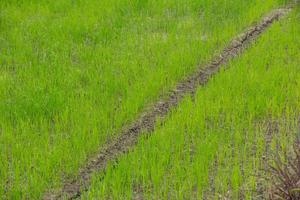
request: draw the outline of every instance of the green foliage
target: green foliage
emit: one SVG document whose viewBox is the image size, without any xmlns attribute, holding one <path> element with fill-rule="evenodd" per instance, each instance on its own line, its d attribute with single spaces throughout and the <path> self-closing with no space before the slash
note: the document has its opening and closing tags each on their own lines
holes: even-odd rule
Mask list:
<svg viewBox="0 0 300 200">
<path fill-rule="evenodd" d="M 184 76 L 192 72 L 198 64 L 205 63 L 215 53 L 221 50 L 230 39 L 267 11 L 282 4 L 283 0 L 236 0 L 232 1 L 188 0 L 136 0 L 132 1 L 116 0 L 62 0 L 58 1 L 42 0 L 0 0 L 0 7 L 0 176 L 0 196 L 10 199 L 38 199 L 46 189 L 59 187 L 62 179 L 74 174 L 89 155 L 97 150 L 108 138 L 113 137 L 122 126 L 132 120 L 147 105 L 162 95 Z M 153 187 L 159 188 L 159 178 L 153 177 Z M 197 173 L 199 177 L 203 176 L 201 172 L 207 170 L 204 166 Z M 181 174 L 184 169 L 178 168 L 176 173 Z M 187 188 L 180 188 L 180 196 Z M 211 149 L 217 148 L 212 144 Z M 210 151 L 205 152 L 211 156 Z"/>
<path fill-rule="evenodd" d="M 265 167 L 266 161 L 272 154 L 272 150 L 279 150 L 284 152 L 291 146 L 299 129 L 298 119 L 300 109 L 299 105 L 300 95 L 299 85 L 300 75 L 299 67 L 300 61 L 300 44 L 299 39 L 300 27 L 295 13 L 273 25 L 251 48 L 247 50 L 238 58 L 228 64 L 229 69 L 223 70 L 217 75 L 203 88 L 199 88 L 195 96 L 195 101 L 188 97 L 169 115 L 163 125 L 158 124 L 154 132 L 148 138 L 142 137 L 130 153 L 122 156 L 116 162 L 109 165 L 104 175 L 95 175 L 90 190 L 84 194 L 83 199 L 131 199 L 137 195 L 141 196 L 145 199 L 202 199 L 204 196 L 209 199 L 227 198 L 232 199 L 254 199 L 261 198 L 260 190 L 265 191 L 266 183 L 261 181 L 262 175 L 260 170 Z"/>
</svg>

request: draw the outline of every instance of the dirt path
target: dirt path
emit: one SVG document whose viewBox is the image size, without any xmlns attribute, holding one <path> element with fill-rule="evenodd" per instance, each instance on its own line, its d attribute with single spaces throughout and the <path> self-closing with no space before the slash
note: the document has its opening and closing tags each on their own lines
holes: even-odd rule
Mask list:
<svg viewBox="0 0 300 200">
<path fill-rule="evenodd" d="M 221 54 L 216 56 L 205 66 L 200 66 L 198 70 L 184 80 L 178 83 L 175 89 L 172 90 L 167 97 L 157 102 L 144 113 L 140 116 L 129 126 L 125 128 L 118 134 L 119 136 L 114 140 L 109 142 L 101 148 L 98 154 L 86 163 L 78 173 L 77 177 L 72 180 L 67 180 L 63 183 L 63 187 L 58 190 L 45 193 L 42 199 L 46 200 L 53 199 L 75 199 L 80 197 L 83 191 L 87 190 L 90 184 L 91 174 L 94 172 L 105 169 L 107 162 L 111 160 L 115 160 L 117 156 L 129 150 L 130 147 L 134 146 L 139 136 L 145 131 L 151 132 L 154 128 L 156 119 L 160 118 L 165 116 L 169 110 L 177 105 L 184 95 L 192 94 L 196 91 L 197 87 L 205 85 L 211 76 L 217 72 L 222 65 L 227 63 L 231 59 L 235 57 L 243 51 L 251 41 L 255 39 L 268 27 L 275 21 L 288 12 L 291 8 L 281 8 L 272 11 L 261 19 L 261 21 L 251 27 L 235 38 L 222 50 Z"/>
</svg>

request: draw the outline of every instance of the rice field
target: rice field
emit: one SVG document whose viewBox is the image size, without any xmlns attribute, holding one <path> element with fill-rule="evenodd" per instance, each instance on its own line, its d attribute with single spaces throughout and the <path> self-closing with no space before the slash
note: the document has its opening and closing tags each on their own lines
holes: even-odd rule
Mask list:
<svg viewBox="0 0 300 200">
<path fill-rule="evenodd" d="M 89 191 L 84 194 L 83 199 L 222 199 L 260 199 L 267 189 L 266 183 L 258 176 L 266 165 L 266 161 L 276 149 L 287 151 L 299 133 L 299 105 L 300 91 L 299 87 L 300 71 L 299 12 L 294 12 L 286 18 L 275 24 L 244 54 L 227 65 L 227 69 L 222 71 L 203 88 L 199 88 L 194 98 L 186 97 L 180 105 L 169 114 L 165 122 L 157 124 L 154 132 L 141 138 L 131 152 L 120 157 L 117 162 L 111 162 L 104 174 L 97 174 Z"/>
<path fill-rule="evenodd" d="M 236 36 L 272 9 L 286 5 L 290 1 L 280 0 L 218 0 L 214 1 L 202 0 L 101 0 L 62 0 L 58 1 L 40 0 L 1 0 L 0 5 L 0 199 L 42 199 L 45 193 L 62 187 L 64 181 L 76 176 L 80 168 L 109 141 L 114 140 L 122 128 L 131 122 L 150 105 L 164 96 L 181 80 L 206 63 L 217 54 Z M 91 184 L 81 195 L 82 199 L 266 199 L 269 183 L 261 178 L 265 173 L 264 169 L 275 151 L 290 151 L 290 146 L 299 134 L 300 62 L 300 26 L 299 8 L 294 8 L 289 15 L 276 22 L 268 29 L 238 57 L 232 60 L 192 96 L 187 95 L 165 118 L 157 121 L 155 128 L 151 133 L 145 132 L 131 150 L 108 163 L 105 169 L 93 174 Z"/>
</svg>

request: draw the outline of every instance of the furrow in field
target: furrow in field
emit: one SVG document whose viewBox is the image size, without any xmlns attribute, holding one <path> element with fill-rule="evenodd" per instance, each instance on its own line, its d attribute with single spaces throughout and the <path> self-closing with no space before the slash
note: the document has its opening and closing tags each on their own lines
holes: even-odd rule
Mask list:
<svg viewBox="0 0 300 200">
<path fill-rule="evenodd" d="M 120 154 L 126 151 L 135 144 L 139 135 L 144 131 L 152 131 L 157 119 L 165 116 L 171 108 L 175 107 L 185 94 L 193 94 L 198 86 L 205 85 L 211 76 L 217 72 L 221 66 L 241 53 L 246 47 L 252 41 L 256 38 L 268 27 L 276 20 L 287 13 L 290 9 L 290 7 L 286 7 L 273 10 L 261 19 L 261 21 L 252 26 L 232 40 L 223 50 L 220 54 L 216 56 L 205 66 L 201 66 L 196 72 L 177 84 L 176 88 L 170 92 L 169 96 L 157 102 L 129 126 L 123 129 L 119 137 L 106 144 L 97 155 L 88 162 L 79 172 L 77 178 L 71 180 L 67 180 L 59 191 L 48 193 L 43 196 L 43 199 L 63 199 L 61 198 L 74 199 L 80 197 L 82 192 L 87 189 L 90 183 L 91 174 L 106 167 L 107 162 L 115 159 Z"/>
<path fill-rule="evenodd" d="M 199 87 L 195 93 L 194 97 L 185 96 L 177 106 L 168 113 L 162 122 L 156 123 L 154 131 L 149 135 L 140 135 L 137 143 L 128 153 L 121 155 L 115 160 L 108 163 L 103 171 L 93 174 L 88 191 L 82 194 L 81 199 L 132 199 L 136 197 L 136 192 L 145 199 L 205 199 L 256 199 L 266 195 L 265 182 L 262 178 L 264 174 L 264 153 L 268 145 L 268 159 L 275 152 L 285 152 L 298 132 L 299 98 L 299 41 L 297 40 L 299 32 L 299 10 L 295 10 L 288 17 L 275 23 L 267 30 L 239 57 L 230 61 L 220 70 L 216 76 L 212 77 L 204 87 Z M 206 193 L 206 187 L 209 191 L 212 185 L 211 192 Z M 214 160 L 218 161 L 213 164 Z"/>
</svg>

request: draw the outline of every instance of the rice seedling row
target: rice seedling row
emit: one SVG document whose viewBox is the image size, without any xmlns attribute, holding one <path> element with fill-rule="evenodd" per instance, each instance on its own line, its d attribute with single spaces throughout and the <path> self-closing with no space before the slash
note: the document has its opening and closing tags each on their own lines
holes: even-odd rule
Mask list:
<svg viewBox="0 0 300 200">
<path fill-rule="evenodd" d="M 64 0 L 58 1 L 38 0 L 1 0 L 0 5 L 0 177 L 0 197 L 7 199 L 39 199 L 45 191 L 63 187 L 63 183 L 73 180 L 80 168 L 85 165 L 88 159 L 99 152 L 107 142 L 117 137 L 121 129 L 129 124 L 150 104 L 162 96 L 167 96 L 168 91 L 180 80 L 195 70 L 197 63 L 201 66 L 209 60 L 227 44 L 231 38 L 272 8 L 286 4 L 286 0 L 246 1 L 242 0 L 226 1 L 191 0 L 135 1 L 105 0 L 101 1 L 91 0 L 83 1 Z"/>
<path fill-rule="evenodd" d="M 196 88 L 200 85 L 206 84 L 209 78 L 224 64 L 230 59 L 237 56 L 245 47 L 270 25 L 281 16 L 287 13 L 289 9 L 287 8 L 282 9 L 277 9 L 272 11 L 259 22 L 255 26 L 251 27 L 232 41 L 226 48 L 207 65 L 204 67 L 201 66 L 198 73 L 194 73 L 184 81 L 178 84 L 176 88 L 170 92 L 170 96 L 157 102 L 148 112 L 143 114 L 140 118 L 121 133 L 120 137 L 108 144 L 106 148 L 102 149 L 100 153 L 95 156 L 79 173 L 79 178 L 66 182 L 61 191 L 57 194 L 46 194 L 45 198 L 62 198 L 60 197 L 73 199 L 72 198 L 80 196 L 82 191 L 89 186 L 90 176 L 96 170 L 100 168 L 103 169 L 108 161 L 115 159 L 119 154 L 126 151 L 135 144 L 136 140 L 143 131 L 151 131 L 154 127 L 156 118 L 163 117 L 168 113 L 168 111 L 178 104 L 178 103 L 186 94 L 195 92 Z"/>
<path fill-rule="evenodd" d="M 226 64 L 226 70 L 222 70 L 208 82 L 206 86 L 198 89 L 194 98 L 186 97 L 168 116 L 166 120 L 157 122 L 153 133 L 144 135 L 138 139 L 137 145 L 128 153 L 121 156 L 115 161 L 111 161 L 103 172 L 94 174 L 91 187 L 82 195 L 82 199 L 200 199 L 204 198 L 209 199 L 267 199 L 271 185 L 265 177 L 265 169 L 275 153 L 290 154 L 292 145 L 299 135 L 300 129 L 299 119 L 300 113 L 299 101 L 300 97 L 299 82 L 300 78 L 299 67 L 299 54 L 300 44 L 298 39 L 300 31 L 299 20 L 299 7 L 287 17 L 277 22 L 259 38 L 256 44 L 252 46 L 239 57 Z"/>
</svg>

